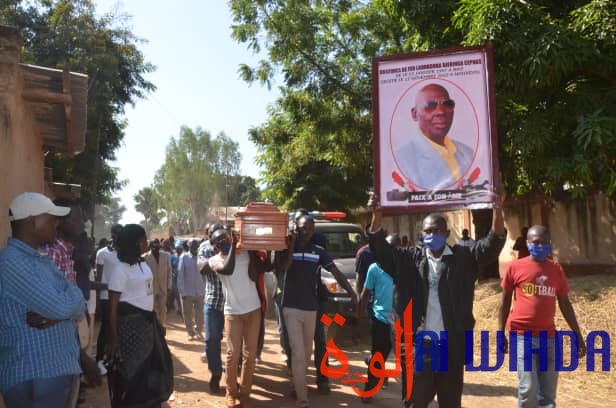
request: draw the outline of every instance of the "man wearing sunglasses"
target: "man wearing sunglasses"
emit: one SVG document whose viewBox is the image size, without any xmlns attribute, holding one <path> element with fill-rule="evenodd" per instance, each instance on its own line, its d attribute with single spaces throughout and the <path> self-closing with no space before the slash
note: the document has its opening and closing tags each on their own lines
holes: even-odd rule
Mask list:
<svg viewBox="0 0 616 408">
<path fill-rule="evenodd" d="M 474 153 L 472 148 L 451 137 L 448 133 L 453 122 L 455 103 L 450 97 L 446 89 L 440 85 L 433 83 L 425 86 L 417 93 L 415 106 L 411 110 L 412 120 L 418 123 L 420 134 L 411 136 L 410 140 L 395 152 L 395 158 L 399 167 L 406 177 L 420 190 L 442 190 L 450 187 L 464 176 L 473 161 Z"/>
</svg>

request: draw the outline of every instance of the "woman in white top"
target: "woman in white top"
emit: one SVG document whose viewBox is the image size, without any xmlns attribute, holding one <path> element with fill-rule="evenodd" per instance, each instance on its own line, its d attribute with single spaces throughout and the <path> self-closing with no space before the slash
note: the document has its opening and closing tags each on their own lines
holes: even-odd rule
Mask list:
<svg viewBox="0 0 616 408">
<path fill-rule="evenodd" d="M 117 251 L 119 262 L 111 269 L 108 280 L 110 310 L 109 323 L 109 340 L 108 357 L 111 363 L 110 378 L 110 386 L 112 406 L 117 407 L 142 406 L 153 407 L 158 406 L 169 398 L 173 388 L 173 371 L 170 353 L 164 338 L 164 331 L 153 312 L 153 274 L 141 255 L 148 250 L 145 230 L 140 226 L 135 224 L 127 224 L 118 236 Z"/>
</svg>

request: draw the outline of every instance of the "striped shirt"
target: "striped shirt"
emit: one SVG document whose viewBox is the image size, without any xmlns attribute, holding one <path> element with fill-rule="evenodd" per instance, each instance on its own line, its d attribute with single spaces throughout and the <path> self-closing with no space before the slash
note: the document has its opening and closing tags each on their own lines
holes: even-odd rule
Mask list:
<svg viewBox="0 0 616 408">
<path fill-rule="evenodd" d="M 43 247 L 43 250 L 70 283 L 75 286 L 77 285 L 76 278 L 76 272 L 74 268 L 74 263 L 72 256 L 74 248 L 73 245 L 61 238 L 57 238 L 53 244 L 48 244 Z"/>
<path fill-rule="evenodd" d="M 85 301 L 79 288 L 70 284 L 49 258 L 42 256 L 33 248 L 12 237 L 0 254 L 0 392 L 5 392 L 14 386 L 29 380 L 56 377 L 81 373 L 79 362 L 79 344 L 74 321 L 82 317 L 85 311 Z M 56 324 L 45 329 L 38 329 L 28 326 L 26 322 L 26 314 L 29 310 L 50 319 L 61 320 Z"/>
<path fill-rule="evenodd" d="M 204 304 L 208 305 L 216 310 L 223 311 L 225 302 L 225 298 L 222 284 L 217 273 L 210 271 L 205 274 L 205 291 Z M 207 260 L 216 254 L 215 250 L 211 245 L 208 240 L 200 247 L 199 254 L 199 259 Z"/>
<path fill-rule="evenodd" d="M 318 305 L 317 298 L 317 286 L 320 280 L 320 266 L 326 269 L 335 264 L 332 259 L 322 247 L 311 243 L 304 248 L 295 247 L 293 255 L 293 262 L 285 274 L 283 296 L 283 307 L 289 307 L 308 311 L 317 310 Z"/>
</svg>

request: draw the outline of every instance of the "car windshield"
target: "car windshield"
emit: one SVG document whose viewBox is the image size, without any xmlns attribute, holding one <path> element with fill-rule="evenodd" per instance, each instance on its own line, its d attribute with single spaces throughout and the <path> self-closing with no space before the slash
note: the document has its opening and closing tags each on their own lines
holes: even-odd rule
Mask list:
<svg viewBox="0 0 616 408">
<path fill-rule="evenodd" d="M 366 241 L 362 233 L 358 231 L 324 231 L 322 232 L 325 237 L 326 243 L 326 250 L 331 257 L 335 259 L 340 258 L 354 258 L 357 250 L 366 243 Z"/>
</svg>

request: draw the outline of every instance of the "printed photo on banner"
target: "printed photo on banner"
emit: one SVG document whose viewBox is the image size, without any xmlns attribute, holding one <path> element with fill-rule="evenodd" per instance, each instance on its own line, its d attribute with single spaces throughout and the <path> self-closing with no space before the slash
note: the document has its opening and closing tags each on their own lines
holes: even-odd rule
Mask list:
<svg viewBox="0 0 616 408">
<path fill-rule="evenodd" d="M 421 211 L 429 209 L 490 208 L 494 202 L 495 171 L 498 167 L 496 149 L 495 118 L 491 88 L 491 56 L 487 47 L 466 48 L 377 58 L 373 61 L 375 139 L 375 186 L 380 198 L 382 208 Z"/>
</svg>

